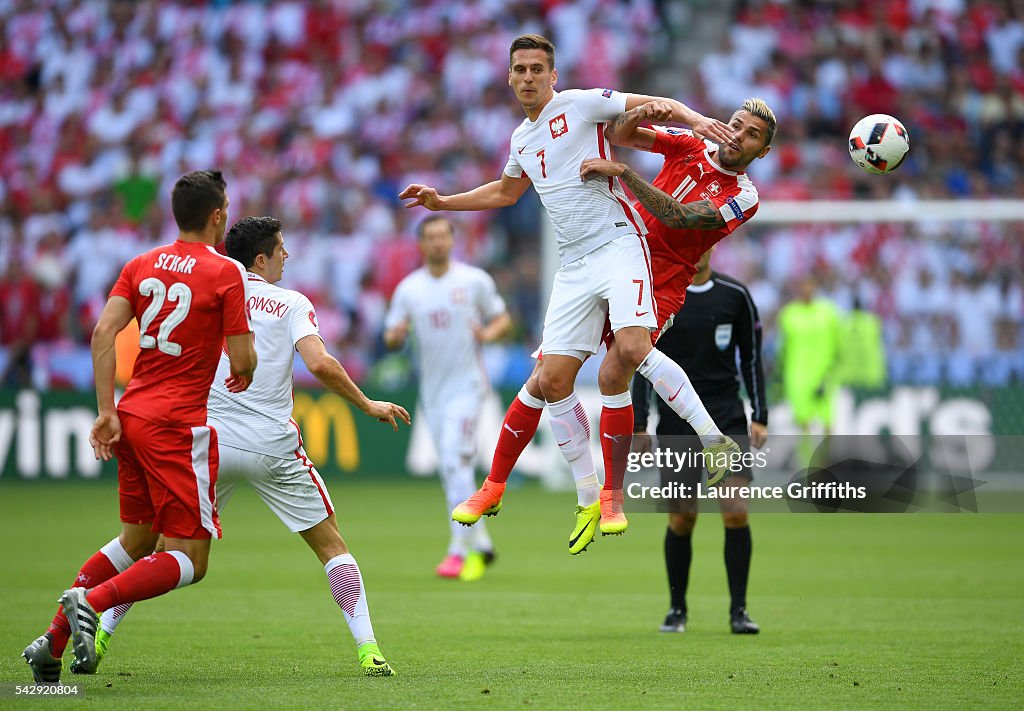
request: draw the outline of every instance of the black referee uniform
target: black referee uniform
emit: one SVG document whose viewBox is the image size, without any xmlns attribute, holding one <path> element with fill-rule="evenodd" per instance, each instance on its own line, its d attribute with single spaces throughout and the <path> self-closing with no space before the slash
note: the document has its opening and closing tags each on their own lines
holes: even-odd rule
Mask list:
<svg viewBox="0 0 1024 711">
<path fill-rule="evenodd" d="M 734 278 L 712 271 L 708 282 L 688 288 L 684 306 L 658 341 L 657 347 L 684 369 L 709 413 L 722 432 L 733 437 L 745 452 L 749 450 L 748 424 L 739 392 L 739 379 L 743 380 L 752 408 L 751 421 L 767 425 L 768 414 L 761 354 L 761 328 L 757 309 L 746 287 Z M 746 615 L 746 592 L 752 548 L 749 524 L 739 528 L 726 528 L 725 557 L 731 598 L 730 614 L 733 632 L 756 632 L 758 628 Z M 683 631 L 686 620 L 685 597 L 692 551 L 690 534 L 678 535 L 670 528 L 666 531 L 665 552 L 672 608 L 662 629 L 666 631 Z M 695 430 L 658 398 L 659 420 L 657 431 L 660 448 L 702 450 Z M 650 389 L 647 379 L 635 377 L 633 383 L 635 431 L 647 430 Z M 661 481 L 694 484 L 701 479 L 702 467 L 695 467 L 678 473 L 663 469 Z M 747 469 L 734 474 L 752 480 L 752 473 Z"/>
</svg>

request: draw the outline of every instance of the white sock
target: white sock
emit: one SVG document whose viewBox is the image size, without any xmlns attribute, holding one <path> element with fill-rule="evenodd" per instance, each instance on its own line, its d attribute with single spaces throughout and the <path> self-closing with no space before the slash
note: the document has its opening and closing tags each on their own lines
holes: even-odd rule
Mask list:
<svg viewBox="0 0 1024 711">
<path fill-rule="evenodd" d="M 114 538 L 100 549 L 100 552 L 104 554 L 119 573 L 128 569 L 134 562 L 132 558 L 123 547 L 118 538 Z"/>
<path fill-rule="evenodd" d="M 334 557 L 324 565 L 334 599 L 342 610 L 357 647 L 369 642 L 375 641 L 363 584 L 359 568 L 353 556 L 347 553 Z"/>
<path fill-rule="evenodd" d="M 570 396 L 560 401 L 548 404 L 551 427 L 561 452 L 568 463 L 576 485 L 579 506 L 590 506 L 599 499 L 600 488 L 590 447 L 590 428 L 587 416 L 576 394 L 572 392 Z"/>
<path fill-rule="evenodd" d="M 579 506 L 588 506 L 592 505 L 599 500 L 601 485 L 596 472 L 586 476 L 575 479 Z"/>
<path fill-rule="evenodd" d="M 518 399 L 524 404 L 534 409 L 541 409 L 546 405 L 545 401 L 534 397 L 528 392 L 525 385 L 524 385 L 517 395 Z"/>
<path fill-rule="evenodd" d="M 655 391 L 670 408 L 693 427 L 704 446 L 720 441 L 723 435 L 707 411 L 682 368 L 657 349 L 652 349 L 638 367 L 637 372 L 651 382 Z"/>
<path fill-rule="evenodd" d="M 100 619 L 101 627 L 108 634 L 112 635 L 117 627 L 134 603 L 124 603 L 105 610 L 101 615 Z"/>
<path fill-rule="evenodd" d="M 190 558 L 182 551 L 177 550 L 167 551 L 167 553 L 175 558 L 178 563 L 180 571 L 179 581 L 176 588 L 184 587 L 191 584 L 194 578 L 194 566 Z"/>
<path fill-rule="evenodd" d="M 100 549 L 119 573 L 128 569 L 134 562 L 117 537 Z M 111 608 L 103 612 L 100 619 L 102 629 L 111 635 L 123 617 L 131 607 L 133 603 L 125 603 Z"/>
</svg>

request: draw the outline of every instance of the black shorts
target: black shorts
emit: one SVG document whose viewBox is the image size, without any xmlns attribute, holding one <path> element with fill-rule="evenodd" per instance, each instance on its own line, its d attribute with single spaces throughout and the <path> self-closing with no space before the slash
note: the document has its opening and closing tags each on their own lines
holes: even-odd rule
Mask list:
<svg viewBox="0 0 1024 711">
<path fill-rule="evenodd" d="M 703 448 L 695 431 L 688 423 L 672 413 L 667 418 L 663 412 L 656 431 L 658 436 L 657 447 L 663 452 L 670 452 L 682 455 L 683 466 L 678 466 L 679 458 L 672 457 L 676 465 L 660 469 L 662 486 L 677 483 L 694 486 L 701 481 L 704 470 L 699 455 Z M 705 406 L 723 433 L 733 438 L 744 453 L 750 452 L 748 425 L 742 402 L 734 397 L 726 401 L 705 401 Z M 750 467 L 746 466 L 730 473 L 729 476 L 740 476 L 749 482 L 754 479 Z M 685 465 L 692 462 L 692 466 Z"/>
</svg>

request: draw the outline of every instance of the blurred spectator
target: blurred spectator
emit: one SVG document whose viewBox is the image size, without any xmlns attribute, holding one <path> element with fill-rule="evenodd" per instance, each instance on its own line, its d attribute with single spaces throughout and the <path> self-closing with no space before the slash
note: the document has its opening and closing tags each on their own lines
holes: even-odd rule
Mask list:
<svg viewBox="0 0 1024 711">
<path fill-rule="evenodd" d="M 687 77 L 696 84 L 684 99 L 706 113 L 726 117 L 740 100 L 755 92 L 770 97 L 781 123 L 774 151 L 752 171 L 762 199 L 1019 197 L 1024 190 L 1024 36 L 1020 3 L 990 0 L 911 0 L 815 3 L 751 0 L 698 10 L 658 0 L 476 0 L 338 0 L 190 3 L 149 0 L 12 0 L 0 3 L 0 266 L 4 290 L 39 307 L 26 316 L 4 303 L 0 344 L 24 339 L 33 320 L 40 360 L 53 366 L 38 338 L 83 350 L 119 266 L 155 242 L 175 237 L 168 201 L 174 180 L 188 170 L 217 166 L 227 175 L 234 219 L 247 214 L 284 214 L 304 260 L 290 265 L 285 280 L 317 298 L 321 321 L 360 374 L 376 359 L 382 310 L 398 275 L 415 266 L 415 216 L 396 203 L 396 191 L 409 182 L 427 182 L 452 191 L 500 176 L 510 133 L 524 118 L 505 84 L 508 43 L 521 32 L 544 32 L 558 43 L 559 88 L 599 86 L 647 91 L 655 77 Z M 751 284 L 766 323 L 766 357 L 782 292 L 792 278 L 810 269 L 821 269 L 829 290 L 847 308 L 856 292 L 881 319 L 894 382 L 1016 382 L 1024 377 L 1020 338 L 1024 229 L 1020 223 L 972 224 L 952 234 L 919 226 L 757 227 L 725 242 L 717 257 L 723 268 Z M 540 339 L 540 211 L 533 193 L 510 209 L 459 217 L 466 259 L 495 274 L 527 353 Z M 846 156 L 845 140 L 852 122 L 871 109 L 895 114 L 909 126 L 914 149 L 897 174 L 880 180 L 859 171 Z M 668 50 L 667 21 L 687 43 L 705 44 L 698 67 L 684 67 Z M 685 26 L 694 13 L 724 12 L 721 37 L 689 37 Z M 967 323 L 949 294 L 962 289 L 965 303 L 984 306 L 987 325 Z M 34 356 L 21 349 L 15 370 L 23 381 Z M 1016 305 L 994 311 L 990 285 Z M 916 295 L 918 270 L 927 268 L 930 282 Z M 623 154 L 654 171 L 651 159 Z M 984 332 L 984 348 L 966 342 Z M 508 374 L 522 367 L 510 356 Z M 966 278 L 950 273 L 954 260 Z"/>
<path fill-rule="evenodd" d="M 840 333 L 838 345 L 839 380 L 842 384 L 857 388 L 877 389 L 885 386 L 887 376 L 885 351 L 883 339 L 881 319 L 875 314 L 863 309 L 860 299 L 855 297 L 850 311 L 841 320 Z"/>
<path fill-rule="evenodd" d="M 35 282 L 16 261 L 12 261 L 0 282 L 0 346 L 4 349 L 6 356 L 0 376 L 0 385 L 26 387 L 32 385 L 31 349 L 37 338 L 39 330 L 39 313 L 35 306 L 39 300 L 40 290 Z"/>
</svg>

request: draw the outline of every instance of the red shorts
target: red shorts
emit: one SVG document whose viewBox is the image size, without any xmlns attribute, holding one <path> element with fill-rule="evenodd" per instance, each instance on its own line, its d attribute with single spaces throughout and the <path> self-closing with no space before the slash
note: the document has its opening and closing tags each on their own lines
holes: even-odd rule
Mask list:
<svg viewBox="0 0 1024 711">
<path fill-rule="evenodd" d="M 165 427 L 123 412 L 118 412 L 123 432 L 117 450 L 121 522 L 132 524 L 152 524 L 152 529 L 170 538 L 191 539 L 221 538 L 221 528 L 215 504 L 215 488 L 219 463 L 216 431 L 209 427 Z"/>
</svg>

